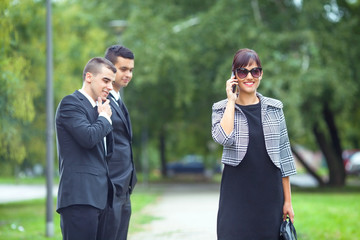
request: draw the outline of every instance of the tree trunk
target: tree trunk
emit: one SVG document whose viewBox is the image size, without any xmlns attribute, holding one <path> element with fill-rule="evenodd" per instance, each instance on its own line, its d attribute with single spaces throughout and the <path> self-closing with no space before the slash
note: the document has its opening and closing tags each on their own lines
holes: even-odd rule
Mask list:
<svg viewBox="0 0 360 240">
<path fill-rule="evenodd" d="M 324 104 L 323 115 L 324 119 L 328 127 L 331 138 L 332 145 L 334 146 L 334 149 L 338 157 L 341 157 L 342 155 L 342 150 L 340 142 L 340 140 L 335 122 L 334 116 L 327 103 Z"/>
<path fill-rule="evenodd" d="M 310 175 L 314 177 L 320 186 L 324 186 L 326 184 L 324 180 L 308 165 L 300 154 L 292 147 L 291 148 L 291 149 L 293 153 L 301 164 L 302 164 Z"/>
<path fill-rule="evenodd" d="M 166 148 L 165 137 L 164 129 L 162 129 L 159 136 L 159 147 L 160 153 L 161 167 L 161 171 L 162 177 L 167 177 L 166 160 L 166 156 L 165 152 Z"/>
<path fill-rule="evenodd" d="M 316 140 L 326 160 L 328 166 L 329 174 L 329 180 L 328 184 L 332 186 L 344 186 L 345 182 L 345 178 L 342 172 L 344 169 L 343 165 L 340 166 L 338 157 L 335 150 L 333 146 L 326 141 L 326 138 L 324 133 L 320 131 L 318 126 L 316 124 L 313 128 L 313 132 Z"/>
<path fill-rule="evenodd" d="M 340 140 L 335 122 L 334 116 L 328 105 L 329 104 L 325 102 L 323 112 L 323 116 L 328 127 L 331 139 L 331 145 L 333 148 L 334 155 L 334 159 L 331 161 L 334 161 L 334 169 L 332 170 L 336 171 L 336 176 L 339 180 L 335 182 L 335 186 L 336 185 L 341 182 L 343 183 L 340 185 L 344 185 L 346 176 L 345 170 L 342 157 L 342 150 Z M 332 180 L 330 177 L 330 184 L 332 184 Z"/>
</svg>

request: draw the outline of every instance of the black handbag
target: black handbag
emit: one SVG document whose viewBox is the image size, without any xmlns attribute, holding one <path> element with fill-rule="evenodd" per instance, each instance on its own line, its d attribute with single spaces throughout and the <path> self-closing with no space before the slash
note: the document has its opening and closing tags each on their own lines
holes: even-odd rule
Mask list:
<svg viewBox="0 0 360 240">
<path fill-rule="evenodd" d="M 294 226 L 288 216 L 287 219 L 284 221 L 282 223 L 280 227 L 280 240 L 297 240 L 297 236 L 296 231 Z"/>
</svg>

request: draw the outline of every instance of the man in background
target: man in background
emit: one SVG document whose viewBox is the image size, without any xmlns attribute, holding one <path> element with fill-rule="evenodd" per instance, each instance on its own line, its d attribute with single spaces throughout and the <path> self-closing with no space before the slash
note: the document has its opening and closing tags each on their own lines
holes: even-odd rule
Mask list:
<svg viewBox="0 0 360 240">
<path fill-rule="evenodd" d="M 114 147 L 114 151 L 108 163 L 109 167 L 110 177 L 115 187 L 115 192 L 113 208 L 108 208 L 106 213 L 105 228 L 103 239 L 110 240 L 126 240 L 128 232 L 131 210 L 130 194 L 132 193 L 137 180 L 133 161 L 132 144 L 132 130 L 130 118 L 128 111 L 120 95 L 120 90 L 128 85 L 132 78 L 134 66 L 134 54 L 128 49 L 119 45 L 115 45 L 108 48 L 104 57 L 113 63 L 117 70 L 115 81 L 113 84 L 113 88 L 108 97 L 113 113 L 111 117 L 113 124 Z"/>
</svg>

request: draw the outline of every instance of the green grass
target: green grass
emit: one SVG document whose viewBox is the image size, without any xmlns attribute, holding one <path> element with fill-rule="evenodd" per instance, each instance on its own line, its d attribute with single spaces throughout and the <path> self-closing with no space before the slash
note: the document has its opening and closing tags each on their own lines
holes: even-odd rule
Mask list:
<svg viewBox="0 0 360 240">
<path fill-rule="evenodd" d="M 147 223 L 151 222 L 153 220 L 158 219 L 155 217 L 147 214 L 141 211 L 144 207 L 155 202 L 160 194 L 161 193 L 153 192 L 149 192 L 145 190 L 142 190 L 138 188 L 135 188 L 135 193 L 131 195 L 132 212 L 129 229 L 129 233 L 139 232 L 139 231 L 143 230 L 142 226 Z"/>
<path fill-rule="evenodd" d="M 354 192 L 349 193 L 341 192 L 336 192 L 330 191 L 321 193 L 311 192 L 294 192 L 292 199 L 293 205 L 295 212 L 295 225 L 299 240 L 310 240 L 314 239 L 321 240 L 355 240 L 359 239 L 360 233 L 360 192 Z"/>
<path fill-rule="evenodd" d="M 45 237 L 45 208 L 45 200 L 34 200 L 14 203 L 0 204 L 0 240 L 32 240 L 34 239 L 39 240 L 62 239 L 60 227 L 60 215 L 54 212 L 54 228 L 55 230 L 54 237 L 50 238 Z M 132 215 L 129 232 L 142 231 L 142 225 L 151 221 L 156 218 L 142 213 L 141 210 L 147 205 L 155 201 L 157 197 L 158 193 L 150 193 L 142 191 L 143 192 L 137 192 L 131 196 L 132 206 Z M 54 202 L 54 210 L 55 212 L 55 200 Z"/>
<path fill-rule="evenodd" d="M 54 212 L 55 237 L 51 238 L 46 238 L 45 235 L 45 200 L 33 200 L 31 201 L 27 201 L 15 203 L 0 204 L 0 239 L 7 239 L 12 240 L 19 239 L 36 239 L 40 240 L 45 239 L 61 239 L 61 234 L 59 226 L 59 215 Z M 55 208 L 55 202 L 54 204 L 54 210 Z"/>
<path fill-rule="evenodd" d="M 0 184 L 46 184 L 46 178 L 44 177 L 30 177 L 18 178 L 10 177 L 6 178 L 4 177 L 0 177 Z M 54 184 L 58 184 L 59 183 L 59 179 L 58 177 L 54 177 L 53 182 Z"/>
</svg>

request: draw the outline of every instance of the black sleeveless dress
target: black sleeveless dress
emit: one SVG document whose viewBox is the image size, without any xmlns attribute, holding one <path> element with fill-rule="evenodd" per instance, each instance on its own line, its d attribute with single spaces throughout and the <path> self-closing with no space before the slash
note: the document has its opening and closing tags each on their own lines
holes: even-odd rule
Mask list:
<svg viewBox="0 0 360 240">
<path fill-rule="evenodd" d="M 240 164 L 236 167 L 225 165 L 222 177 L 220 193 L 220 197 L 217 224 L 217 228 L 218 240 L 279 240 L 279 229 L 282 221 L 283 195 L 282 178 L 280 169 L 275 166 L 268 155 L 265 147 L 265 143 L 261 119 L 261 103 L 253 105 L 243 106 L 238 105 L 246 116 L 249 127 L 249 144 L 246 155 Z"/>
</svg>

